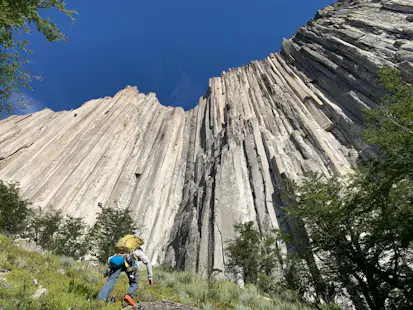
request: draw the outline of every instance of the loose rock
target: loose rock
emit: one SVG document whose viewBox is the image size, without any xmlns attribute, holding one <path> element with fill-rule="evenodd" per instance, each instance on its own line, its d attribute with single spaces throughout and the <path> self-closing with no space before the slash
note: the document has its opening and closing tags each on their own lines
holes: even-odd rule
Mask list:
<svg viewBox="0 0 413 310">
<path fill-rule="evenodd" d="M 22 247 L 24 250 L 32 252 L 37 252 L 43 254 L 44 252 L 44 250 L 42 248 L 32 241 L 31 241 L 28 239 L 18 238 L 20 239 L 16 239 L 12 242 L 17 246 Z"/>
<path fill-rule="evenodd" d="M 38 299 L 42 297 L 42 296 L 46 296 L 48 294 L 48 290 L 44 288 L 43 288 L 40 286 L 32 296 L 33 299 Z"/>
</svg>

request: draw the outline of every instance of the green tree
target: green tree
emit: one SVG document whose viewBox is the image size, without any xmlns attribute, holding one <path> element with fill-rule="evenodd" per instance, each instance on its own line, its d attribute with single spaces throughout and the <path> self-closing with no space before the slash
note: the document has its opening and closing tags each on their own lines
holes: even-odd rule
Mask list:
<svg viewBox="0 0 413 310">
<path fill-rule="evenodd" d="M 62 255 L 72 257 L 78 259 L 83 256 L 87 253 L 87 248 L 85 240 L 86 233 L 87 227 L 83 220 L 83 219 L 70 216 L 66 216 L 58 230 L 53 251 L 56 255 Z"/>
<path fill-rule="evenodd" d="M 25 103 L 21 90 L 30 86 L 33 76 L 23 68 L 30 61 L 26 58 L 32 52 L 28 49 L 29 41 L 25 39 L 34 27 L 45 36 L 46 40 L 50 42 L 54 42 L 60 40 L 65 41 L 66 37 L 59 29 L 55 23 L 52 23 L 50 18 L 45 18 L 41 16 L 46 9 L 56 9 L 65 14 L 73 21 L 73 16 L 76 12 L 72 10 L 67 10 L 64 0 L 0 0 L 0 115 L 11 113 L 15 104 L 23 108 Z"/>
<path fill-rule="evenodd" d="M 276 286 L 272 277 L 275 271 L 280 265 L 280 253 L 277 244 L 277 234 L 275 231 L 262 234 L 254 225 L 254 221 L 241 224 L 236 224 L 234 227 L 239 237 L 229 241 L 226 250 L 228 257 L 228 261 L 226 265 L 229 271 L 235 274 L 241 273 L 245 283 L 250 283 L 256 285 L 265 292 L 269 293 L 274 291 Z"/>
<path fill-rule="evenodd" d="M 30 238 L 38 245 L 42 247 L 43 249 L 53 251 L 56 246 L 56 240 L 58 233 L 63 221 L 63 217 L 60 212 L 50 208 L 46 210 L 40 208 L 36 208 L 31 210 L 28 227 L 25 236 Z"/>
<path fill-rule="evenodd" d="M 28 202 L 24 200 L 19 197 L 20 192 L 17 184 L 13 183 L 7 184 L 0 180 L 0 231 L 4 234 L 9 235 L 18 234 L 24 231 L 26 225 L 26 221 L 30 211 Z"/>
<path fill-rule="evenodd" d="M 389 187 L 403 179 L 412 179 L 413 175 L 413 167 L 410 160 L 413 156 L 413 85 L 404 82 L 399 71 L 389 68 L 385 68 L 380 71 L 380 83 L 387 91 L 378 109 L 365 111 L 366 117 L 367 127 L 364 133 L 365 141 L 375 147 L 381 156 L 380 159 L 372 162 L 368 165 L 368 170 L 373 171 L 372 175 L 376 178 L 380 176 L 380 185 L 383 190 L 389 190 Z"/>
<path fill-rule="evenodd" d="M 404 163 L 409 172 L 413 170 L 406 155 L 413 154 L 413 85 L 404 82 L 400 73 L 397 69 L 383 68 L 380 72 L 380 84 L 386 89 L 387 93 L 383 98 L 379 108 L 365 111 L 367 126 L 364 136 L 367 143 L 377 146 L 379 150 L 385 154 L 385 158 L 390 158 L 398 163 Z"/>
<path fill-rule="evenodd" d="M 137 229 L 135 222 L 131 216 L 128 209 L 124 209 L 104 207 L 100 204 L 101 212 L 97 217 L 95 224 L 91 227 L 89 235 L 90 240 L 89 241 L 92 246 L 92 251 L 101 263 L 105 263 L 110 256 L 113 255 L 116 243 L 120 238 L 127 234 L 133 234 Z"/>
<path fill-rule="evenodd" d="M 31 209 L 27 227 L 24 236 L 29 238 L 44 249 L 52 252 L 58 255 L 68 256 L 77 259 L 83 256 L 87 253 L 86 236 L 87 227 L 83 220 L 83 219 L 70 216 L 62 217 L 61 212 L 50 208 L 43 210 L 41 208 Z"/>
<path fill-rule="evenodd" d="M 379 157 L 365 164 L 360 170 L 346 179 L 326 178 L 311 173 L 300 185 L 295 184 L 290 189 L 290 199 L 293 203 L 286 208 L 290 218 L 298 218 L 305 223 L 310 241 L 309 248 L 297 252 L 303 261 L 308 260 L 308 251 L 317 257 L 324 283 L 334 283 L 338 290 L 345 289 L 358 309 L 413 309 L 413 187 L 411 158 L 413 154 L 413 86 L 403 82 L 400 74 L 394 70 L 386 68 L 380 71 L 382 84 L 388 92 L 377 110 L 366 111 L 367 127 L 365 133 L 366 142 L 372 144 L 379 153 Z M 299 243 L 295 238 L 294 242 Z"/>
<path fill-rule="evenodd" d="M 304 180 L 301 185 L 296 187 L 294 196 L 296 203 L 287 208 L 290 216 L 300 217 L 305 223 L 311 241 L 310 246 L 312 253 L 319 258 L 319 266 L 326 282 L 333 282 L 346 289 L 358 309 L 384 309 L 388 308 L 407 309 L 413 305 L 411 295 L 413 288 L 412 250 L 411 246 L 413 213 L 411 202 L 413 198 L 413 182 L 405 180 L 399 183 L 388 192 L 381 189 L 376 183 L 371 181 L 372 175 L 366 176 L 361 174 L 350 177 L 345 187 L 342 181 L 335 178 L 326 179 L 314 174 Z"/>
</svg>

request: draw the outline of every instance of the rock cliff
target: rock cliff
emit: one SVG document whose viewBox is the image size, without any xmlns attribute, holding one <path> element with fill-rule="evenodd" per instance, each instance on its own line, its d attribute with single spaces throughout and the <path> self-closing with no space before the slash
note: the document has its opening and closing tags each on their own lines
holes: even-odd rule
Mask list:
<svg viewBox="0 0 413 310">
<path fill-rule="evenodd" d="M 305 171 L 318 171 L 327 175 L 348 173 L 361 157 L 369 156 L 369 150 L 361 141 L 359 132 L 363 122 L 362 109 L 376 107 L 384 91 L 377 85 L 379 68 L 384 65 L 400 68 L 408 79 L 413 79 L 413 1 L 401 0 L 381 1 L 367 0 L 349 1 L 345 0 L 322 10 L 291 39 L 284 41 L 280 53 L 272 54 L 262 61 L 254 61 L 247 66 L 223 72 L 220 77 L 210 79 L 208 90 L 194 109 L 186 112 L 182 109 L 162 106 L 154 94 L 141 94 L 135 87 L 128 87 L 114 96 L 90 101 L 74 111 L 54 112 L 48 109 L 30 115 L 12 116 L 0 122 L 0 179 L 20 182 L 24 197 L 43 207 L 53 206 L 67 214 L 80 216 L 93 223 L 100 202 L 129 209 L 139 225 L 147 243 L 146 250 L 154 262 L 169 262 L 180 268 L 206 274 L 225 269 L 225 242 L 234 237 L 233 223 L 250 220 L 256 221 L 262 230 L 280 227 L 289 230 L 289 223 L 283 223 L 282 202 L 283 181 L 285 177 L 298 180 Z"/>
</svg>

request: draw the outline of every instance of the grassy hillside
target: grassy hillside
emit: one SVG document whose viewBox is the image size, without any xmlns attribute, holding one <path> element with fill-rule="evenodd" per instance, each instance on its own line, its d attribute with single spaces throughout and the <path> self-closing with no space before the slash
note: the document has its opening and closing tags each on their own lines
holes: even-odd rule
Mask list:
<svg viewBox="0 0 413 310">
<path fill-rule="evenodd" d="M 26 309 L 35 310 L 60 309 L 121 309 L 121 300 L 127 288 L 127 277 L 122 275 L 112 293 L 112 301 L 107 305 L 100 305 L 94 300 L 104 282 L 102 274 L 104 267 L 93 267 L 84 263 L 79 263 L 70 258 L 55 256 L 49 253 L 43 254 L 26 251 L 19 247 L 14 246 L 8 238 L 0 235 L 0 308 L 5 310 Z M 168 300 L 205 309 L 236 309 L 241 310 L 254 309 L 289 309 L 310 309 L 299 303 L 277 300 L 269 301 L 259 297 L 256 288 L 250 286 L 242 289 L 233 284 L 226 281 L 222 281 L 209 285 L 207 281 L 197 276 L 182 272 L 168 272 L 155 267 L 154 274 L 154 286 L 149 289 L 144 282 L 147 278 L 143 267 L 140 286 L 135 296 L 135 300 L 142 301 Z M 48 290 L 48 294 L 36 300 L 30 298 L 40 286 Z"/>
</svg>

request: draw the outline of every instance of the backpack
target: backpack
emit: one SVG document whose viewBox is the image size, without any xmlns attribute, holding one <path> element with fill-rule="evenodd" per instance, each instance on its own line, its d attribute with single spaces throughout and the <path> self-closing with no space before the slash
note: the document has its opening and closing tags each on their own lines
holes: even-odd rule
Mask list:
<svg viewBox="0 0 413 310">
<path fill-rule="evenodd" d="M 126 254 L 134 251 L 138 248 L 142 246 L 144 244 L 144 240 L 141 238 L 137 237 L 133 235 L 127 235 L 123 237 L 117 242 L 117 243 L 115 247 L 115 252 L 118 254 Z"/>
<path fill-rule="evenodd" d="M 112 270 L 113 269 L 118 269 L 125 265 L 125 258 L 121 255 L 113 255 L 115 256 L 111 256 L 108 260 L 109 264 Z"/>
</svg>

